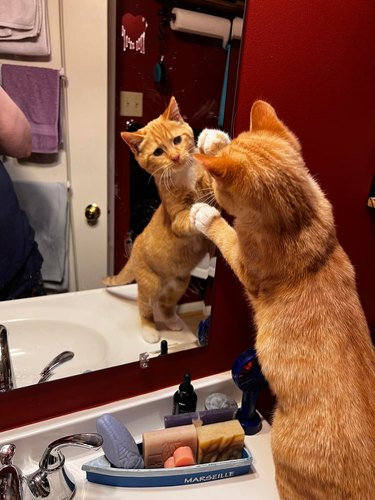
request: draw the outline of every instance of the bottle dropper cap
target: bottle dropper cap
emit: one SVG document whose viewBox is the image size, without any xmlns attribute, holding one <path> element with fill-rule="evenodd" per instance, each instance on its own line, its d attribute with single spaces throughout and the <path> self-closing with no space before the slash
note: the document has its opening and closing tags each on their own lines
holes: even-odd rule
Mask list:
<svg viewBox="0 0 375 500">
<path fill-rule="evenodd" d="M 194 388 L 191 383 L 191 376 L 189 373 L 185 373 L 183 380 L 179 387 L 179 390 L 186 393 L 191 394 L 194 392 Z"/>
</svg>

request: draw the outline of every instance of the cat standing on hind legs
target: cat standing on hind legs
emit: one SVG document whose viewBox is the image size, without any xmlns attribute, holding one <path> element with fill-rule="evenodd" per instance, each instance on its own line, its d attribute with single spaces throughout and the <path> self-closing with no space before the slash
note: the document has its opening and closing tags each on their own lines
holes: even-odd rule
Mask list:
<svg viewBox="0 0 375 500">
<path fill-rule="evenodd" d="M 136 281 L 138 286 L 138 306 L 142 324 L 142 333 L 145 340 L 151 343 L 158 342 L 161 336 L 155 327 L 155 312 L 158 312 L 167 328 L 178 331 L 184 326 L 176 313 L 176 305 L 188 287 L 191 272 L 209 250 L 210 241 L 190 224 L 189 209 L 196 200 L 208 200 L 212 197 L 211 178 L 192 156 L 196 150 L 193 130 L 181 116 L 176 100 L 172 97 L 168 106 L 164 113 L 141 129 L 134 133 L 126 132 L 121 133 L 123 139 L 129 146 L 141 168 L 154 177 L 161 201 L 160 205 L 141 234 L 135 239 L 129 260 L 117 275 L 107 277 L 102 282 L 108 286 L 127 284 Z M 227 135 L 219 130 L 208 134 L 207 147 L 212 153 L 230 141 Z"/>
<path fill-rule="evenodd" d="M 213 178 L 213 187 L 218 204 L 235 218 L 231 228 L 215 208 L 204 204 L 195 204 L 191 210 L 191 221 L 199 230 L 215 243 L 243 285 L 253 311 L 257 330 L 256 349 L 263 372 L 277 398 L 271 433 L 277 485 L 281 499 L 289 500 L 315 499 L 340 500 L 349 499 L 372 500 L 375 496 L 375 355 L 366 320 L 357 294 L 353 267 L 337 240 L 331 205 L 304 165 L 299 141 L 277 116 L 275 110 L 264 101 L 256 101 L 251 110 L 250 130 L 241 134 L 214 157 L 196 155 Z"/>
</svg>

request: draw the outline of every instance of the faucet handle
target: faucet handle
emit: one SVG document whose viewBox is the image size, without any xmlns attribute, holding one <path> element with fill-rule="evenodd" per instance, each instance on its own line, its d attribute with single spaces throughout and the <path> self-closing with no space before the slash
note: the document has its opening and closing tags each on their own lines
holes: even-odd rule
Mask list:
<svg viewBox="0 0 375 500">
<path fill-rule="evenodd" d="M 76 488 L 74 482 L 64 467 L 65 462 L 65 458 L 60 450 L 67 446 L 77 446 L 92 449 L 99 449 L 103 442 L 102 438 L 99 434 L 93 433 L 84 433 L 67 436 L 59 439 L 49 444 L 43 454 L 39 464 L 39 469 L 26 477 L 29 492 L 25 499 L 49 498 L 53 500 L 66 500 L 70 499 L 74 496 Z"/>
<path fill-rule="evenodd" d="M 0 449 L 0 500 L 23 500 L 22 477 L 22 472 L 17 466 L 12 463 L 12 460 L 15 453 L 16 446 L 12 443 L 3 445 Z"/>
<path fill-rule="evenodd" d="M 52 471 L 64 465 L 65 459 L 64 455 L 59 451 L 63 448 L 69 446 L 75 446 L 93 449 L 99 449 L 103 442 L 102 438 L 99 434 L 93 433 L 80 433 L 82 434 L 69 435 L 56 440 L 48 445 L 39 463 L 39 468 L 48 471 Z"/>
<path fill-rule="evenodd" d="M 12 463 L 12 459 L 15 453 L 16 446 L 13 444 L 4 444 L 0 449 L 0 461 L 3 466 L 8 465 Z"/>
</svg>

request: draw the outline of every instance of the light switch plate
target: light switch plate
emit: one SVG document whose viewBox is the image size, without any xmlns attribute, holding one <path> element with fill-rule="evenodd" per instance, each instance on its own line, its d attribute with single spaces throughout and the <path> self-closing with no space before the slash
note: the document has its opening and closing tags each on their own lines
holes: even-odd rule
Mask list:
<svg viewBox="0 0 375 500">
<path fill-rule="evenodd" d="M 120 116 L 141 117 L 143 114 L 143 93 L 139 92 L 121 91 L 120 94 Z"/>
</svg>

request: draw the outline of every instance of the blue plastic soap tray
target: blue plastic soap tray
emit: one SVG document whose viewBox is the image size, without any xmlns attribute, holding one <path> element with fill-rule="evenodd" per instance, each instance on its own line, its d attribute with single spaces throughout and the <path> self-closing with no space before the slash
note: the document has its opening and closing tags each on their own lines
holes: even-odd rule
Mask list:
<svg viewBox="0 0 375 500">
<path fill-rule="evenodd" d="M 82 468 L 86 473 L 87 480 L 91 482 L 96 483 L 113 486 L 128 487 L 149 487 L 168 486 L 187 485 L 200 483 L 228 478 L 249 473 L 252 463 L 252 455 L 248 449 L 244 446 L 241 459 L 237 459 L 175 468 L 151 469 L 125 469 L 113 467 L 104 455 L 83 464 Z"/>
</svg>

